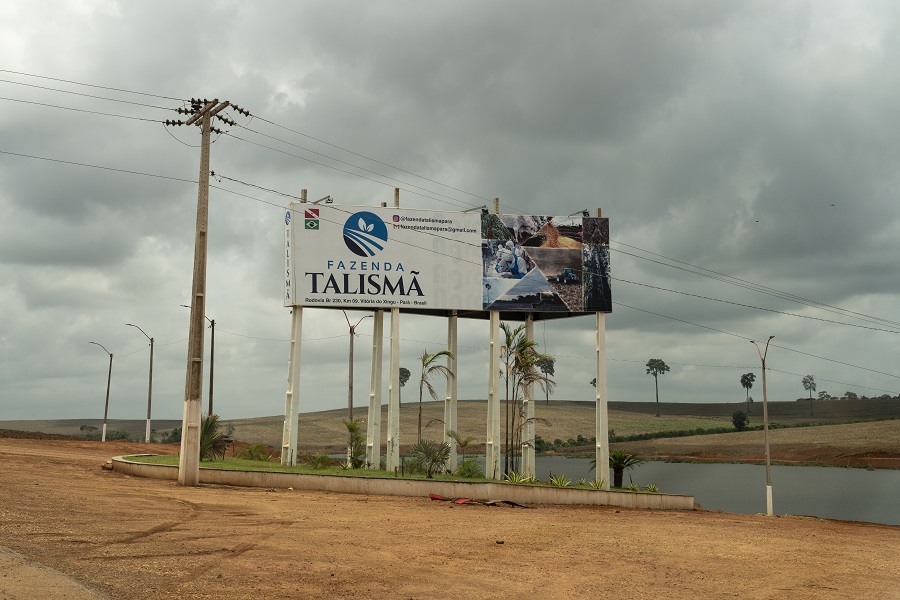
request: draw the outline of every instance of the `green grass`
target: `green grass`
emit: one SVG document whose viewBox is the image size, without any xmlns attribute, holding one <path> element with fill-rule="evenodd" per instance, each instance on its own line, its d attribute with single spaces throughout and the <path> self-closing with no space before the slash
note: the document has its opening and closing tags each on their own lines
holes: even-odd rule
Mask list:
<svg viewBox="0 0 900 600">
<path fill-rule="evenodd" d="M 343 469 L 339 467 L 330 467 L 319 469 L 313 469 L 308 465 L 283 466 L 276 462 L 256 461 L 226 457 L 224 460 L 204 461 L 200 463 L 200 468 L 242 471 L 254 471 L 277 472 L 317 475 L 347 476 L 380 479 L 394 479 L 394 475 L 388 471 L 359 469 Z M 512 483 L 481 478 L 463 478 L 446 474 L 435 474 L 431 481 L 444 481 L 470 483 L 506 483 L 510 485 L 530 485 L 548 487 L 565 487 L 569 489 L 595 489 L 586 484 L 582 485 L 572 484 L 564 486 L 541 480 L 525 483 Z M 147 464 L 178 466 L 180 458 L 176 455 L 137 455 L 123 457 L 129 461 Z M 401 478 L 419 480 L 427 480 L 424 474 L 406 474 Z M 612 491 L 644 493 L 660 493 L 644 490 L 630 490 L 622 488 L 611 488 Z"/>
</svg>

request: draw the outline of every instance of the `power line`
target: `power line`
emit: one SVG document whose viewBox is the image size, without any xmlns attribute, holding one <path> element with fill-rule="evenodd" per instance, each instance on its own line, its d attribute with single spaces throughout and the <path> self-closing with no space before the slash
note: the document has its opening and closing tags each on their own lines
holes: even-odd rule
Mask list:
<svg viewBox="0 0 900 600">
<path fill-rule="evenodd" d="M 45 103 L 17 99 L 5 97 L 0 97 L 0 100 L 3 100 L 28 104 L 59 109 L 98 115 L 141 121 L 159 123 L 163 123 L 158 119 L 151 119 L 103 112 L 56 105 Z"/>
<path fill-rule="evenodd" d="M 875 331 L 894 333 L 900 333 L 900 331 L 871 327 L 805 315 L 750 305 L 682 291 L 631 281 L 610 276 L 609 279 L 615 281 L 623 283 L 627 283 L 661 291 L 683 295 L 696 298 L 758 310 L 784 315 L 858 328 Z"/>
<path fill-rule="evenodd" d="M 0 69 L 0 72 L 13 74 L 55 81 L 99 89 L 103 89 L 112 91 L 116 91 L 138 95 L 178 101 L 186 103 L 186 99 L 141 92 L 125 89 L 91 84 L 58 78 L 11 70 L 4 69 Z"/>
<path fill-rule="evenodd" d="M 448 188 L 471 196 L 481 200 L 490 201 L 490 199 L 479 195 L 426 177 L 396 166 L 362 154 L 313 136 L 276 123 L 257 115 L 253 115 L 261 121 L 324 144 L 351 154 L 396 170 Z"/>
<path fill-rule="evenodd" d="M 361 178 L 384 186 L 394 188 L 394 184 L 381 181 L 365 175 L 344 169 L 279 149 L 256 142 L 245 139 L 231 133 L 225 133 L 230 137 L 246 143 L 299 159 L 320 166 L 346 174 Z M 406 189 L 408 193 L 439 202 L 446 202 L 423 193 Z"/>
<path fill-rule="evenodd" d="M 78 162 L 26 154 L 0 150 L 0 153 L 10 155 L 38 160 L 91 168 L 129 174 L 169 180 L 196 184 L 198 180 L 193 180 L 162 175 L 130 170 Z"/>
<path fill-rule="evenodd" d="M 285 140 L 271 136 L 249 128 L 242 125 L 237 125 L 241 128 L 261 136 L 295 147 L 314 154 L 337 162 L 384 178 L 393 181 L 422 190 L 431 194 L 444 197 L 455 203 L 470 207 L 477 206 L 470 203 L 465 203 L 445 194 L 428 189 L 393 177 L 337 158 Z"/>
<path fill-rule="evenodd" d="M 665 266 L 739 287 L 817 308 L 838 314 L 845 313 L 870 322 L 876 322 L 900 326 L 900 322 L 890 320 L 857 312 L 823 303 L 787 292 L 766 286 L 701 267 L 670 257 L 647 250 L 616 240 L 611 240 L 611 242 L 672 261 L 692 268 L 688 269 L 614 248 L 616 252 Z"/>
<path fill-rule="evenodd" d="M 153 105 L 120 99 L 106 97 L 65 90 L 21 82 L 11 81 L 13 80 L 0 79 L 0 82 L 57 92 L 85 97 L 123 103 L 133 105 L 159 109 L 169 111 L 173 108 Z"/>
</svg>

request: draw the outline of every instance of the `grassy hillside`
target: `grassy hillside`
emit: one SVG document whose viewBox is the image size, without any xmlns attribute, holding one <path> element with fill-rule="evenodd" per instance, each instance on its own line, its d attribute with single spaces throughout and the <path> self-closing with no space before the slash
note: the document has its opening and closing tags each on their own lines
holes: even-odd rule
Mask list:
<svg viewBox="0 0 900 600">
<path fill-rule="evenodd" d="M 83 436 L 82 426 L 87 425 L 96 427 L 98 432 L 102 429 L 103 419 L 61 419 L 59 420 L 18 420 L 0 421 L 0 429 L 23 431 L 34 431 L 55 434 L 75 436 Z M 118 430 L 127 432 L 132 441 L 143 441 L 146 430 L 146 420 L 133 420 L 111 419 L 107 421 L 107 432 Z M 182 425 L 180 420 L 151 420 L 151 428 L 157 432 L 162 432 Z"/>
<path fill-rule="evenodd" d="M 696 404 L 660 403 L 661 417 L 655 417 L 656 403 L 610 402 L 609 407 L 610 428 L 620 435 L 703 428 L 730 427 L 732 414 L 738 410 L 746 410 L 746 403 Z M 900 399 L 881 399 L 815 401 L 813 405 L 814 417 L 809 416 L 809 402 L 769 402 L 770 423 L 787 425 L 808 422 L 825 424 L 838 422 L 900 418 Z M 556 439 L 567 440 L 582 435 L 590 439 L 594 434 L 594 404 L 590 402 L 551 401 L 549 405 L 538 400 L 535 414 L 550 423 L 536 425 L 537 435 L 551 442 Z M 346 436 L 345 409 L 300 414 L 299 445 L 304 450 L 342 450 Z M 278 449 L 282 443 L 283 415 L 224 421 L 225 426 L 232 425 L 234 440 L 251 443 L 263 443 Z M 82 436 L 81 425 L 101 426 L 103 421 L 96 419 L 36 421 L 0 421 L 0 429 L 8 429 Z M 474 438 L 476 444 L 484 442 L 486 426 L 486 402 L 482 400 L 459 401 L 458 430 L 462 436 Z M 443 428 L 443 402 L 425 402 L 423 406 L 423 423 L 426 438 L 440 439 Z M 418 405 L 413 401 L 401 407 L 401 440 L 404 445 L 415 442 L 417 425 Z M 110 420 L 108 429 L 127 431 L 134 440 L 143 439 L 145 420 Z M 159 433 L 182 425 L 178 420 L 154 420 L 151 425 Z M 762 405 L 758 401 L 752 407 L 751 424 L 761 424 Z M 387 406 L 382 407 L 382 442 L 387 419 Z M 355 417 L 365 419 L 366 409 L 356 407 Z M 505 414 L 505 406 L 501 406 L 501 419 Z"/>
<path fill-rule="evenodd" d="M 656 403 L 636 403 L 612 402 L 609 406 L 610 427 L 617 435 L 703 428 L 730 427 L 733 412 L 746 409 L 745 403 L 699 404 L 660 404 L 661 417 L 655 417 Z M 809 418 L 809 402 L 769 403 L 770 424 L 795 424 L 805 422 L 825 423 L 892 418 L 900 418 L 900 400 L 817 401 L 814 405 L 814 418 Z M 594 404 L 589 402 L 553 401 L 548 405 L 538 401 L 535 416 L 550 423 L 536 425 L 537 434 L 547 440 L 577 438 L 578 434 L 589 438 L 594 435 L 595 424 Z M 347 414 L 344 409 L 301 414 L 298 438 L 300 448 L 341 450 L 347 434 L 343 422 Z M 241 441 L 264 443 L 274 447 L 280 447 L 283 424 L 283 415 L 250 419 L 239 419 L 225 422 L 234 426 L 234 438 Z M 484 442 L 486 426 L 486 401 L 459 401 L 458 430 L 461 435 L 474 438 L 476 444 Z M 426 438 L 439 439 L 442 434 L 443 402 L 428 402 L 423 404 L 423 425 Z M 418 404 L 411 403 L 402 405 L 400 439 L 404 445 L 415 441 L 418 416 Z M 761 424 L 761 403 L 757 403 L 751 416 L 751 424 Z M 365 418 L 365 409 L 356 408 L 356 418 Z M 382 428 L 387 420 L 387 407 L 382 407 Z M 505 414 L 505 407 L 501 405 L 501 419 Z"/>
</svg>

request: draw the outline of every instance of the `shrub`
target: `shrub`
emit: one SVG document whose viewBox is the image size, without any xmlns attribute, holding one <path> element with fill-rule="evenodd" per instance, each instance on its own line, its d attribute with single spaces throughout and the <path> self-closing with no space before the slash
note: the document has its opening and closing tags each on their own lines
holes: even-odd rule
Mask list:
<svg viewBox="0 0 900 600">
<path fill-rule="evenodd" d="M 733 413 L 732 420 L 734 426 L 738 431 L 742 431 L 747 428 L 748 423 L 748 419 L 746 414 L 742 411 L 739 410 Z"/>
<path fill-rule="evenodd" d="M 456 470 L 454 474 L 459 477 L 468 478 L 480 478 L 485 476 L 477 460 L 473 459 L 466 459 L 459 462 Z"/>
<path fill-rule="evenodd" d="M 548 484 L 552 486 L 562 488 L 571 486 L 571 480 L 564 475 L 554 476 L 551 475 L 547 481 Z"/>
<path fill-rule="evenodd" d="M 514 471 L 510 471 L 505 475 L 504 480 L 509 483 L 516 484 L 523 484 L 536 483 L 537 481 L 535 477 L 531 476 L 526 476 L 523 474 L 518 473 Z"/>
<path fill-rule="evenodd" d="M 267 461 L 271 460 L 271 455 L 267 447 L 262 444 L 254 444 L 246 447 L 237 454 L 237 458 L 256 461 Z"/>
</svg>

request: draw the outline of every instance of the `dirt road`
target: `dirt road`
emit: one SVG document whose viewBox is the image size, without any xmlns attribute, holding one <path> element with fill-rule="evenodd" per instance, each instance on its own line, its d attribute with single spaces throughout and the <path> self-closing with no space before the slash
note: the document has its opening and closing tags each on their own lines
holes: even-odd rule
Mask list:
<svg viewBox="0 0 900 600">
<path fill-rule="evenodd" d="M 114 442 L 0 439 L 0 545 L 8 549 L 0 552 L 0 598 L 92 597 L 133 598 L 564 598 L 587 597 L 648 598 L 900 598 L 900 572 L 897 568 L 900 528 L 805 518 L 752 516 L 705 512 L 659 512 L 589 507 L 541 507 L 530 509 L 451 505 L 422 498 L 397 498 L 218 487 L 183 488 L 169 482 L 133 478 L 100 469 L 110 455 L 159 450 L 159 446 Z M 68 582 L 74 589 L 66 596 L 47 593 Z M 26 569 L 9 550 L 35 562 Z M 51 569 L 80 582 L 79 587 Z"/>
</svg>

